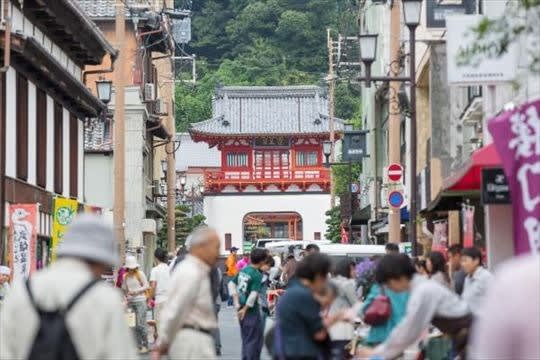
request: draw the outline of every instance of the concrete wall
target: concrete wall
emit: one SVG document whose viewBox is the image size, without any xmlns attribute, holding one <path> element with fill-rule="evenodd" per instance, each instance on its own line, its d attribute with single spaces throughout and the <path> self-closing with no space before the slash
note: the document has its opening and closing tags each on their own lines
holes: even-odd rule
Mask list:
<svg viewBox="0 0 540 360">
<path fill-rule="evenodd" d="M 229 232 L 232 236 L 232 245 L 242 249 L 243 229 L 243 220 L 245 215 L 251 212 L 296 212 L 301 215 L 303 222 L 303 235 L 306 240 L 313 239 L 315 232 L 320 232 L 323 239 L 326 231 L 325 212 L 330 207 L 330 194 L 277 194 L 275 195 L 228 195 L 204 196 L 204 212 L 209 226 L 216 228 L 222 240 L 222 247 L 221 252 L 225 254 L 224 243 L 224 235 Z"/>
<path fill-rule="evenodd" d="M 113 177 L 114 175 L 113 160 L 112 154 L 89 154 L 85 154 L 84 168 L 85 180 L 85 200 L 89 205 L 96 206 L 106 209 L 111 209 L 113 206 Z"/>
</svg>

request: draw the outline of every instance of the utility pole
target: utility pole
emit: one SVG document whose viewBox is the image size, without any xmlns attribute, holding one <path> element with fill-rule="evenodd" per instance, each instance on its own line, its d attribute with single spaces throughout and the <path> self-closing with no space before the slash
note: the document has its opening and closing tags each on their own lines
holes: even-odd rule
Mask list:
<svg viewBox="0 0 540 360">
<path fill-rule="evenodd" d="M 334 97 L 335 89 L 334 66 L 334 62 L 333 43 L 331 35 L 331 29 L 327 27 L 327 37 L 328 59 L 328 77 L 327 75 L 328 83 L 328 96 L 329 100 L 328 104 L 329 126 L 331 147 L 331 151 L 329 159 L 330 163 L 334 162 L 335 135 L 334 128 Z M 334 181 L 331 168 L 330 169 L 330 173 L 331 179 L 330 183 L 331 193 L 331 208 L 335 208 L 335 198 Z"/>
<path fill-rule="evenodd" d="M 115 234 L 119 243 L 119 251 L 122 265 L 125 260 L 126 244 L 124 232 L 125 222 L 125 126 L 124 107 L 125 103 L 124 82 L 124 76 L 123 72 L 126 67 L 126 54 L 124 50 L 125 28 L 125 15 L 124 4 L 122 0 L 116 0 L 115 37 L 116 35 L 116 47 L 119 51 L 119 55 L 114 74 L 115 100 L 114 123 L 114 193 L 113 218 Z"/>
<path fill-rule="evenodd" d="M 400 88 L 400 82 L 394 81 L 390 81 L 389 85 L 390 89 L 390 95 L 397 98 L 393 99 L 389 99 L 389 119 L 388 123 L 389 133 L 388 165 L 395 163 L 401 163 L 400 129 L 401 115 L 392 109 L 392 105 L 397 99 Z M 390 62 L 395 64 L 399 61 L 400 51 L 400 29 L 401 25 L 400 12 L 400 7 L 399 2 L 395 2 L 391 9 L 390 28 Z M 388 214 L 389 226 L 389 242 L 394 243 L 399 243 L 401 238 L 400 233 L 400 210 L 390 207 L 390 213 Z M 393 73 L 391 68 L 390 73 L 391 78 L 398 75 Z"/>
</svg>

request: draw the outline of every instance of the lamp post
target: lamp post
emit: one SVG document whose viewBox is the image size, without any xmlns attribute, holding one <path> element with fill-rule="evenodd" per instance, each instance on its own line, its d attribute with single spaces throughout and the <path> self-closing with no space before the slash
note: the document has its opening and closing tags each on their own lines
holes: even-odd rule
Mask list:
<svg viewBox="0 0 540 360">
<path fill-rule="evenodd" d="M 416 195 L 417 190 L 416 175 L 416 160 L 417 156 L 416 141 L 416 65 L 415 53 L 416 29 L 420 23 L 420 19 L 422 6 L 422 0 L 402 0 L 404 23 L 407 27 L 409 31 L 409 76 L 371 76 L 371 66 L 376 58 L 377 40 L 377 34 L 363 34 L 359 35 L 359 39 L 360 57 L 365 67 L 365 76 L 356 79 L 365 82 L 366 87 L 370 87 L 372 82 L 397 82 L 408 83 L 410 87 L 410 123 L 411 135 L 409 139 L 410 149 L 410 171 L 411 175 L 410 194 L 410 217 L 409 242 L 411 242 L 413 256 L 417 255 L 417 245 L 416 216 L 417 212 Z"/>
<path fill-rule="evenodd" d="M 349 239 L 351 242 L 354 240 L 352 234 L 352 188 L 351 190 L 352 184 L 352 161 L 344 162 L 331 162 L 329 161 L 332 150 L 333 145 L 332 141 L 327 140 L 322 142 L 323 148 L 323 153 L 325 157 L 325 167 L 329 168 L 333 165 L 348 165 L 348 177 L 347 190 L 349 205 L 348 207 L 349 211 L 349 219 L 348 223 Z M 346 127 L 346 130 L 350 130 L 350 128 Z"/>
<path fill-rule="evenodd" d="M 100 78 L 100 79 L 96 81 L 96 87 L 97 93 L 99 100 L 103 102 L 106 106 L 110 101 L 111 100 L 112 88 L 112 82 L 113 81 L 102 78 Z"/>
</svg>

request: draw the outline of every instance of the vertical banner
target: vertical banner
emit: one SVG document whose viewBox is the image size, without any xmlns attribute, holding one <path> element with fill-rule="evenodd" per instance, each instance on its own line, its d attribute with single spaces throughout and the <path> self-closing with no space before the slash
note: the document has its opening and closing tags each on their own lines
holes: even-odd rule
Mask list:
<svg viewBox="0 0 540 360">
<path fill-rule="evenodd" d="M 493 137 L 496 148 L 501 158 L 508 181 L 512 198 L 513 214 L 514 249 L 516 254 L 531 253 L 540 254 L 540 98 L 538 100 L 521 105 L 516 110 L 503 113 L 489 122 L 488 127 Z"/>
<path fill-rule="evenodd" d="M 475 206 L 463 205 L 462 208 L 462 213 L 463 235 L 463 248 L 474 246 L 474 238 L 475 234 L 474 227 L 474 220 Z"/>
<path fill-rule="evenodd" d="M 440 221 L 434 222 L 434 227 L 432 247 L 432 251 L 437 251 L 446 254 L 448 245 L 448 220 L 442 220 Z"/>
<path fill-rule="evenodd" d="M 13 204 L 9 206 L 9 250 L 10 262 L 14 278 L 27 278 L 32 272 L 36 270 L 36 256 L 38 221 L 38 204 Z"/>
<path fill-rule="evenodd" d="M 56 197 L 54 200 L 53 229 L 52 237 L 51 252 L 51 261 L 56 261 L 56 253 L 57 247 L 62 240 L 62 239 L 67 227 L 72 221 L 78 210 L 78 204 L 77 200 L 69 199 L 61 197 Z"/>
</svg>

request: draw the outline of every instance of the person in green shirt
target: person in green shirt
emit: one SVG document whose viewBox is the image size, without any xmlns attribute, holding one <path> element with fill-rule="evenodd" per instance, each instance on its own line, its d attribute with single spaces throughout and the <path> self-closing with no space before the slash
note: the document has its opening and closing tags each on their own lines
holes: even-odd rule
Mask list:
<svg viewBox="0 0 540 360">
<path fill-rule="evenodd" d="M 256 360 L 260 358 L 263 344 L 263 336 L 264 328 L 258 302 L 258 298 L 261 291 L 263 276 L 261 269 L 270 255 L 267 249 L 257 248 L 252 250 L 250 257 L 251 263 L 239 272 L 229 283 L 229 291 L 233 298 L 234 305 L 237 310 L 238 318 L 240 323 L 242 343 L 242 360 Z"/>
</svg>

